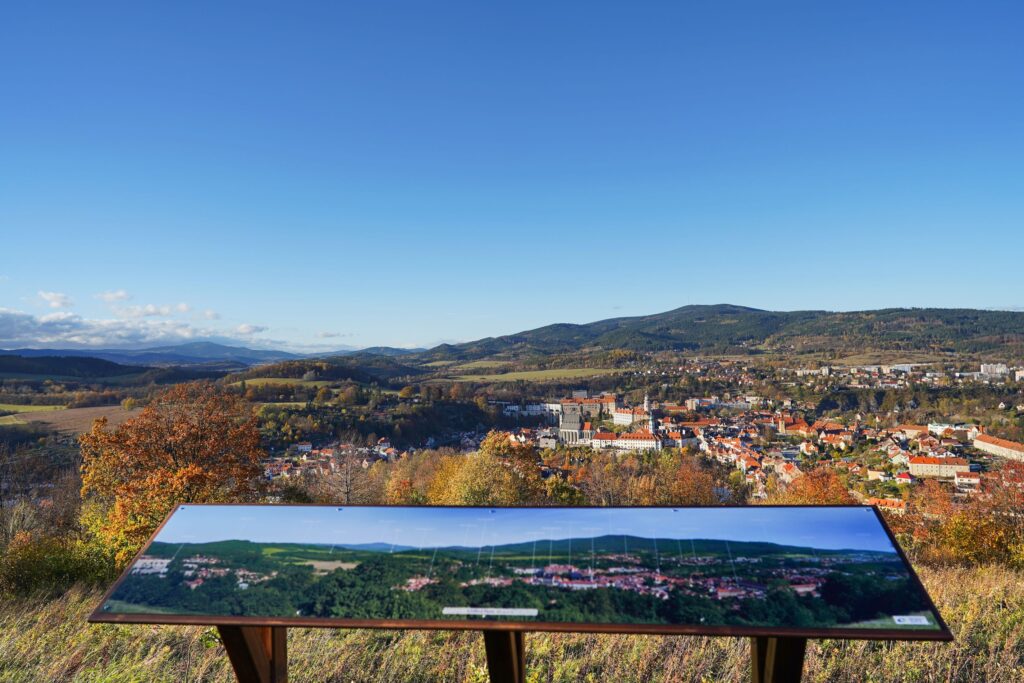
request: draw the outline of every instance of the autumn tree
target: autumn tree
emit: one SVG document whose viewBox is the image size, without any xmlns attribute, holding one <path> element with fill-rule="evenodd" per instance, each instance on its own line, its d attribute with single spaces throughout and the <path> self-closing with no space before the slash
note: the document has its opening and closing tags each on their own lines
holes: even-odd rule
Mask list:
<svg viewBox="0 0 1024 683">
<path fill-rule="evenodd" d="M 774 504 L 809 505 L 835 505 L 854 504 L 855 501 L 842 481 L 831 468 L 819 467 L 808 472 L 794 480 L 787 486 L 771 493 L 767 502 Z"/>
<path fill-rule="evenodd" d="M 520 443 L 511 439 L 509 433 L 494 430 L 490 432 L 480 444 L 480 453 L 493 458 L 512 473 L 512 481 L 517 489 L 518 505 L 540 500 L 543 496 L 544 486 L 539 474 L 540 457 L 533 445 Z"/>
<path fill-rule="evenodd" d="M 249 404 L 235 394 L 206 383 L 179 384 L 159 393 L 141 413 L 111 431 L 105 418 L 95 421 L 91 430 L 80 437 L 82 456 L 82 494 L 86 507 L 84 519 L 117 554 L 118 561 L 128 560 L 176 504 L 191 502 L 236 502 L 253 500 L 257 496 L 263 456 L 257 423 Z"/>
<path fill-rule="evenodd" d="M 488 452 L 482 451 L 462 456 L 448 456 L 442 459 L 428 490 L 429 503 L 451 505 L 509 506 L 538 504 L 545 502 L 545 491 L 539 476 L 535 471 L 531 476 L 525 476 L 514 469 L 509 463 Z"/>
</svg>

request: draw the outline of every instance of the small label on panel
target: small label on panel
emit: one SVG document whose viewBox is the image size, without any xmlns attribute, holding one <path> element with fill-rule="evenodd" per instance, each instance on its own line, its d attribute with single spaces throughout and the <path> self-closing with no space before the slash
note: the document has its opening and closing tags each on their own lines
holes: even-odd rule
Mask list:
<svg viewBox="0 0 1024 683">
<path fill-rule="evenodd" d="M 474 607 L 443 607 L 442 614 L 449 616 L 504 616 L 527 617 L 536 617 L 538 613 L 538 609 L 534 608 L 496 608 Z"/>
<path fill-rule="evenodd" d="M 892 617 L 897 625 L 929 625 L 929 621 L 927 617 L 918 615 L 897 615 Z"/>
</svg>

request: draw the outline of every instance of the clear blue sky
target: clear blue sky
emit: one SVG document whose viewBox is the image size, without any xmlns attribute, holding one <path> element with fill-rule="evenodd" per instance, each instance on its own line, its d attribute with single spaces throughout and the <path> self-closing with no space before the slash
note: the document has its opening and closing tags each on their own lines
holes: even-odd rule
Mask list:
<svg viewBox="0 0 1024 683">
<path fill-rule="evenodd" d="M 1017 2 L 749 2 L 442 2 L 5 3 L 0 12 L 0 344 L 134 343 L 208 337 L 297 346 L 422 345 L 519 331 L 548 323 L 657 312 L 692 303 L 733 303 L 773 309 L 921 306 L 1024 307 L 1020 270 L 1024 244 L 1024 4 Z"/>
<path fill-rule="evenodd" d="M 579 538 L 622 534 L 648 538 L 713 539 L 761 541 L 826 549 L 894 550 L 871 508 L 776 508 L 757 506 L 739 508 L 671 509 L 649 508 L 608 508 L 599 510 L 547 508 L 500 509 L 395 507 L 382 508 L 283 506 L 185 506 L 177 511 L 157 536 L 158 541 L 199 543 L 221 540 L 339 544 L 386 543 L 419 547 L 462 545 L 472 547 L 550 539 Z"/>
</svg>

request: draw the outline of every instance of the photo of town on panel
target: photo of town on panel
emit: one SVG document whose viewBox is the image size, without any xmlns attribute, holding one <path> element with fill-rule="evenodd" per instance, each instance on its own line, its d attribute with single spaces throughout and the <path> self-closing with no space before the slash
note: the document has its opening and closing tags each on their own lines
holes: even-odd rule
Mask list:
<svg viewBox="0 0 1024 683">
<path fill-rule="evenodd" d="M 938 631 L 942 629 L 927 599 L 892 544 L 872 507 L 624 508 L 460 508 L 285 506 L 182 506 L 133 565 L 100 611 L 107 614 L 212 615 L 345 619 L 496 620 L 715 627 L 843 628 Z"/>
</svg>

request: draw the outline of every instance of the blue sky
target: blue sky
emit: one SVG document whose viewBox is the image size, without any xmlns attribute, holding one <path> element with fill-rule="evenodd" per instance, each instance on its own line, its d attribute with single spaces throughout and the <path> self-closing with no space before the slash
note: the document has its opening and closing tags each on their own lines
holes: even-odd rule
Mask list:
<svg viewBox="0 0 1024 683">
<path fill-rule="evenodd" d="M 6 3 L 0 10 L 0 345 L 138 344 L 212 338 L 295 348 L 430 344 L 520 331 L 540 325 L 657 312 L 692 303 L 733 303 L 780 310 L 915 306 L 1024 307 L 1019 271 L 1024 243 L 1024 5 L 1018 2 L 750 2 L 381 3 Z"/>
<path fill-rule="evenodd" d="M 597 510 L 548 508 L 500 509 L 450 508 L 382 508 L 287 506 L 185 506 L 177 511 L 157 536 L 158 541 L 199 543 L 221 540 L 338 544 L 385 543 L 423 547 L 462 545 L 473 547 L 538 540 L 625 534 L 649 538 L 689 538 L 761 541 L 828 549 L 894 550 L 871 508 L 776 508 L 764 507 L 687 509 L 631 508 L 608 508 Z"/>
</svg>

